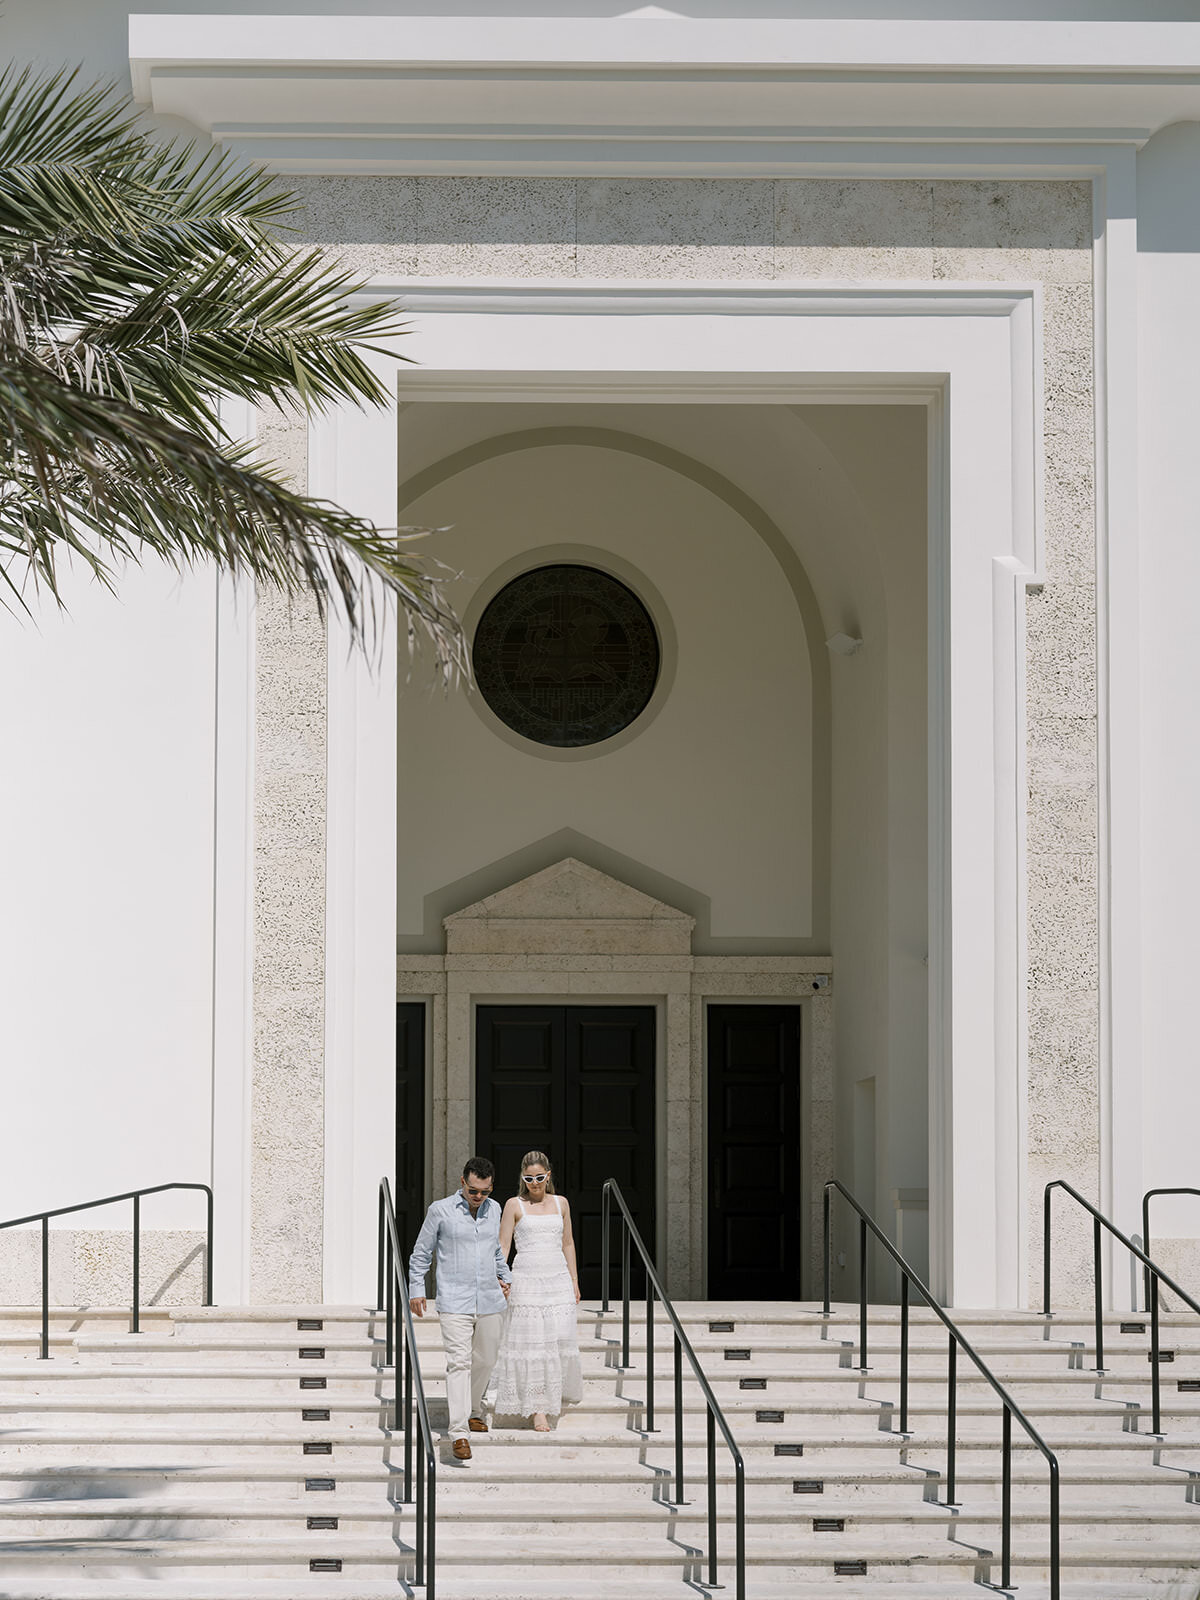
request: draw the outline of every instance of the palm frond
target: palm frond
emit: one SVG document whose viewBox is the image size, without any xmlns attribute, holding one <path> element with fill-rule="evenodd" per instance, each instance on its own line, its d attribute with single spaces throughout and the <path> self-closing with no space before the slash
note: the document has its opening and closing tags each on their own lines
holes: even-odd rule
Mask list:
<svg viewBox="0 0 1200 1600">
<path fill-rule="evenodd" d="M 16 590 L 11 558 L 22 557 L 33 582 L 59 595 L 58 562 L 62 549 L 84 559 L 97 576 L 108 582 L 116 561 L 150 552 L 181 568 L 207 560 L 293 594 L 312 593 L 323 615 L 331 604 L 340 609 L 355 637 L 368 640 L 378 619 L 372 610 L 374 586 L 362 583 L 363 568 L 401 602 L 412 628 L 428 637 L 442 671 L 450 676 L 464 667 L 461 639 L 435 571 L 404 549 L 393 534 L 326 502 L 299 494 L 253 462 L 248 448 L 222 448 L 114 396 L 90 394 L 73 388 L 30 357 L 0 358 L 0 424 L 14 454 L 0 465 L 0 552 L 8 552 L 7 581 Z"/>
<path fill-rule="evenodd" d="M 0 558 L 11 595 L 22 593 L 21 561 L 30 581 L 58 594 L 58 551 L 85 561 L 101 581 L 111 581 L 115 562 L 149 552 L 186 566 L 203 558 L 343 610 L 356 637 L 365 639 L 378 586 L 400 603 L 413 629 L 428 636 L 446 673 L 465 663 L 461 635 L 431 565 L 402 550 L 395 536 L 337 508 L 296 493 L 221 436 L 220 395 L 317 411 L 336 402 L 384 403 L 388 393 L 367 357 L 406 328 L 396 306 L 353 298 L 362 285 L 312 250 L 290 250 L 277 231 L 296 203 L 267 172 L 217 151 L 160 142 L 140 121 L 128 99 L 107 85 L 81 87 L 74 72 L 39 75 L 25 67 L 0 72 Z"/>
</svg>

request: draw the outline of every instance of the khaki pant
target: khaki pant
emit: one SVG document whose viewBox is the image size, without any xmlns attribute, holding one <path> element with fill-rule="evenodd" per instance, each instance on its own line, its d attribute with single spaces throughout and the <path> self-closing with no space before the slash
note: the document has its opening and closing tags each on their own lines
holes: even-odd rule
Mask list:
<svg viewBox="0 0 1200 1600">
<path fill-rule="evenodd" d="M 481 1416 L 485 1391 L 497 1360 L 502 1328 L 503 1314 L 457 1314 L 443 1313 L 439 1318 L 447 1365 L 446 1385 L 449 1413 L 449 1431 L 451 1439 L 468 1438 L 468 1417 Z"/>
</svg>

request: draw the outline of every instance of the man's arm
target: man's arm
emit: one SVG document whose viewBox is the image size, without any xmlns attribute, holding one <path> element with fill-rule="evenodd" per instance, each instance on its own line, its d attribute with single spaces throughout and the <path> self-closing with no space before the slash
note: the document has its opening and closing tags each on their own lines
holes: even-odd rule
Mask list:
<svg viewBox="0 0 1200 1600">
<path fill-rule="evenodd" d="M 420 1301 L 419 1314 L 423 1313 L 426 1287 L 426 1277 L 433 1260 L 440 1220 L 435 1214 L 434 1207 L 430 1206 L 409 1258 L 409 1291 L 410 1303 Z"/>
<path fill-rule="evenodd" d="M 508 1229 L 508 1243 L 502 1246 L 501 1239 L 504 1230 L 503 1225 L 498 1233 L 495 1252 L 497 1272 L 497 1276 L 502 1285 L 508 1285 L 511 1280 L 511 1274 L 507 1260 L 508 1249 L 511 1245 L 512 1227 Z"/>
</svg>

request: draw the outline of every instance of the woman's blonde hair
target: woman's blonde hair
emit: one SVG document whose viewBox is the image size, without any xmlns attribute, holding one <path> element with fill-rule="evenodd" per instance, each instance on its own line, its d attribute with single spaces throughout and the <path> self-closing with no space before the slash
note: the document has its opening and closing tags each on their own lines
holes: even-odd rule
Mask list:
<svg viewBox="0 0 1200 1600">
<path fill-rule="evenodd" d="M 551 1166 L 549 1159 L 542 1151 L 535 1150 L 527 1153 L 522 1159 L 520 1166 L 519 1188 L 518 1195 L 522 1198 L 528 1193 L 524 1176 L 525 1169 L 531 1167 L 540 1167 L 545 1169 L 549 1176 L 543 1192 L 549 1194 L 556 1193 Z"/>
</svg>

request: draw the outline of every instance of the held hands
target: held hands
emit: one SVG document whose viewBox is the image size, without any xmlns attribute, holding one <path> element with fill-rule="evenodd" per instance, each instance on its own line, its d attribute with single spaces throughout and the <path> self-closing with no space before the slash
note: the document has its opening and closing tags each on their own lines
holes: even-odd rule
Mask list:
<svg viewBox="0 0 1200 1600">
<path fill-rule="evenodd" d="M 500 1279 L 498 1281 L 502 1292 L 507 1302 L 511 1289 L 511 1282 Z"/>
<path fill-rule="evenodd" d="M 423 1297 L 417 1298 L 413 1297 L 409 1302 L 411 1311 L 419 1318 L 423 1317 L 426 1307 L 426 1299 Z"/>
</svg>

